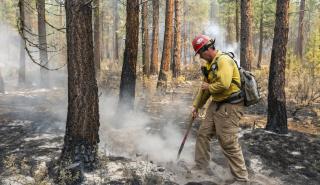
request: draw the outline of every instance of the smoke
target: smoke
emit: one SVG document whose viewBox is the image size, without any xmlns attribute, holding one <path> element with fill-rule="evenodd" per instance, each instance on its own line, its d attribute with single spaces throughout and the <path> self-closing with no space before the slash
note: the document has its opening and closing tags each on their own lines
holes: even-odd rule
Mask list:
<svg viewBox="0 0 320 185">
<path fill-rule="evenodd" d="M 21 38 L 16 28 L 4 22 L 0 22 L 0 42 L 3 44 L 0 44 L 0 69 L 2 73 L 4 80 L 6 90 L 13 90 L 17 88 L 18 82 L 18 73 L 20 65 L 20 52 Z M 25 55 L 25 61 L 26 81 L 29 86 L 38 86 L 40 83 L 40 66 L 32 62 L 26 52 Z M 58 71 L 47 71 L 47 73 L 50 77 L 48 83 L 53 86 L 57 85 L 66 87 L 66 82 L 67 76 L 64 68 Z M 58 53 L 52 52 L 54 53 L 49 53 L 49 65 L 52 65 L 54 69 L 57 66 L 62 66 L 57 63 L 61 63 Z M 39 63 L 39 55 L 38 48 L 31 47 L 27 44 L 28 49 L 30 50 L 33 57 Z M 37 39 L 33 36 L 27 36 L 31 40 L 36 40 L 33 42 L 37 43 Z"/>
<path fill-rule="evenodd" d="M 122 110 L 121 113 L 116 116 L 117 98 L 111 97 L 101 97 L 100 100 L 100 141 L 100 149 L 108 151 L 107 155 L 120 155 L 130 157 L 143 156 L 158 162 L 167 162 L 175 160 L 183 136 L 177 124 L 171 119 L 164 123 L 156 123 L 151 117 L 151 116 L 141 111 L 128 111 Z M 193 157 L 192 151 L 185 151 L 182 156 L 183 159 L 191 162 Z M 192 141 L 190 136 L 185 148 L 190 148 Z M 185 109 L 185 105 L 180 104 L 181 107 L 176 107 L 176 110 L 181 110 Z M 175 115 L 179 114 L 179 111 L 174 113 Z"/>
<path fill-rule="evenodd" d="M 213 38 L 215 38 L 216 48 L 224 52 L 233 52 L 235 55 L 235 59 L 237 60 L 239 67 L 240 65 L 240 59 L 239 61 L 240 53 L 240 44 L 236 42 L 232 43 L 228 43 L 226 40 L 226 36 L 227 30 L 224 28 L 218 25 L 217 23 L 211 21 L 204 24 L 204 33 L 209 36 Z"/>
<path fill-rule="evenodd" d="M 19 65 L 19 36 L 17 32 L 11 27 L 7 24 L 0 22 L 0 68 L 3 79 L 4 79 L 5 89 L 7 91 L 9 85 L 13 84 L 12 81 L 16 81 L 17 79 L 17 73 Z"/>
<path fill-rule="evenodd" d="M 146 157 L 157 162 L 167 162 L 175 160 L 182 139 L 184 134 L 175 120 L 176 115 L 185 114 L 187 105 L 176 102 L 175 111 L 170 113 L 171 118 L 164 118 L 159 123 L 150 115 L 141 110 L 129 111 L 121 109 L 120 114 L 116 114 L 118 100 L 118 96 L 114 96 L 100 96 L 100 103 L 100 149 L 107 150 L 108 154 L 115 155 L 119 155 L 131 157 L 142 156 Z M 33 63 L 26 54 L 26 79 L 34 88 L 17 90 L 18 84 L 18 73 L 20 62 L 20 36 L 15 28 L 0 22 L 0 42 L 5 44 L 0 44 L 0 69 L 2 73 L 7 92 L 7 96 L 14 96 L 18 95 L 22 98 L 14 101 L 11 97 L 9 104 L 14 105 L 24 102 L 31 117 L 36 106 L 43 107 L 42 111 L 49 111 L 54 120 L 49 120 L 47 125 L 42 124 L 40 132 L 53 128 L 57 128 L 63 132 L 65 125 L 67 114 L 67 75 L 64 69 L 58 71 L 50 72 L 50 81 L 59 86 L 52 85 L 47 89 L 36 89 L 40 81 L 40 67 Z M 183 151 L 181 158 L 187 161 L 193 161 L 193 154 L 191 148 L 193 149 L 193 141 L 190 135 Z M 51 62 L 55 63 L 59 58 L 53 58 Z M 37 60 L 38 51 L 33 54 Z M 162 106 L 168 106 L 167 102 L 163 102 Z M 163 114 L 161 112 L 154 117 L 159 117 Z M 25 111 L 20 113 L 26 115 Z"/>
</svg>

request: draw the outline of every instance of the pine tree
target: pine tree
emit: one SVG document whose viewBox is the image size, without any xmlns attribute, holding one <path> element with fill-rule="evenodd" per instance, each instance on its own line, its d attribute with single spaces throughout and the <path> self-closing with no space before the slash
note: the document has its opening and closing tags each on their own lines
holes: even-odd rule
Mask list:
<svg viewBox="0 0 320 185">
<path fill-rule="evenodd" d="M 95 73 L 93 45 L 92 16 L 92 8 L 87 0 L 69 0 L 65 2 L 67 30 L 66 31 L 67 41 L 68 93 L 68 109 L 66 126 L 66 130 L 62 152 L 60 159 L 62 168 L 67 168 L 73 172 L 81 172 L 81 169 L 90 170 L 94 169 L 98 159 L 97 157 L 99 138 L 98 132 L 99 130 L 99 117 L 98 94 L 98 90 Z M 80 180 L 81 175 L 77 178 L 73 178 L 72 182 L 64 182 L 67 184 L 74 184 L 75 182 Z M 78 164 L 71 168 L 70 167 L 71 164 Z"/>
<path fill-rule="evenodd" d="M 126 24 L 126 32 L 125 49 L 124 53 L 122 71 L 121 75 L 120 90 L 119 109 L 126 108 L 130 110 L 134 109 L 135 92 L 136 82 L 136 68 L 138 48 L 139 26 L 139 0 L 127 0 L 126 11 L 127 11 Z"/>
<path fill-rule="evenodd" d="M 285 84 L 285 77 L 286 57 L 288 37 L 289 25 L 288 20 L 288 16 L 289 0 L 277 0 L 276 17 L 276 22 L 274 30 L 274 36 L 272 48 L 270 68 L 269 71 L 268 96 L 268 115 L 266 129 L 277 133 L 284 134 L 288 134 L 287 117 L 286 107 Z"/>
<path fill-rule="evenodd" d="M 169 67 L 171 59 L 171 47 L 172 43 L 173 27 L 173 13 L 174 1 L 172 0 L 166 0 L 166 11 L 164 40 L 163 48 L 160 71 L 157 84 L 157 88 L 160 92 L 164 93 L 166 91 L 167 87 L 167 83 L 169 76 Z"/>
</svg>

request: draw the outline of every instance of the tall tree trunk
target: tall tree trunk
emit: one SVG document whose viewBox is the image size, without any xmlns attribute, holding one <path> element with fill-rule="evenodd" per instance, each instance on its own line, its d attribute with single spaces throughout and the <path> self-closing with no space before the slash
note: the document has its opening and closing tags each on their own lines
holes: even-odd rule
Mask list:
<svg viewBox="0 0 320 185">
<path fill-rule="evenodd" d="M 251 70 L 251 65 L 253 60 L 253 56 L 252 37 L 252 0 L 241 0 L 241 34 L 240 53 L 240 66 L 247 70 Z"/>
<path fill-rule="evenodd" d="M 38 32 L 39 48 L 40 60 L 40 64 L 43 66 L 48 66 L 48 62 L 47 45 L 46 31 L 45 14 L 45 0 L 37 0 L 36 5 L 37 5 L 38 17 Z M 40 81 L 41 87 L 48 87 L 49 85 L 49 74 L 48 70 L 47 70 L 42 67 L 40 69 Z"/>
<path fill-rule="evenodd" d="M 100 23 L 99 0 L 94 0 L 94 18 L 94 23 L 93 28 L 94 26 L 94 61 L 96 73 L 96 74 L 99 79 L 100 73 L 100 38 Z"/>
<path fill-rule="evenodd" d="M 101 2 L 100 9 L 99 21 L 100 27 L 99 25 L 100 29 L 99 28 L 100 32 L 100 65 L 102 60 L 103 61 L 106 57 L 106 51 L 104 41 L 105 43 L 105 26 L 104 22 L 105 16 L 105 11 L 104 7 L 103 2 Z"/>
<path fill-rule="evenodd" d="M 5 87 L 3 77 L 1 71 L 1 67 L 0 69 L 0 93 L 4 93 L 5 91 Z"/>
<path fill-rule="evenodd" d="M 261 0 L 261 8 L 260 13 L 261 11 L 260 18 L 259 35 L 260 39 L 259 44 L 259 52 L 258 57 L 257 68 L 260 69 L 261 69 L 262 52 L 263 48 L 263 39 L 264 35 L 263 22 L 264 16 L 263 18 L 264 14 L 264 0 Z"/>
<path fill-rule="evenodd" d="M 192 48 L 191 49 L 191 44 L 188 44 L 188 50 L 189 60 L 189 64 L 192 64 L 193 62 L 193 54 L 194 52 Z M 193 38 L 192 39 L 193 35 L 191 23 L 191 21 L 188 21 L 188 33 L 189 39 L 187 40 L 191 41 Z"/>
<path fill-rule="evenodd" d="M 216 5 L 217 1 L 216 0 L 212 0 L 210 4 L 210 21 L 215 23 L 218 24 L 220 23 L 219 18 L 219 13 L 217 3 Z"/>
<path fill-rule="evenodd" d="M 62 15 L 59 18 L 59 26 L 62 27 L 60 28 L 65 27 L 64 22 L 65 20 L 63 15 L 62 17 L 63 13 L 63 9 L 64 9 L 63 5 L 60 4 L 59 9 L 59 15 Z M 66 49 L 64 49 L 66 48 L 62 49 L 60 56 L 60 65 L 62 65 L 66 63 L 67 62 L 66 59 Z M 61 32 L 57 33 L 59 34 L 59 42 L 60 44 L 59 43 L 60 48 L 63 48 L 65 43 L 65 34 Z"/>
<path fill-rule="evenodd" d="M 185 67 L 188 63 L 187 62 L 188 45 L 188 41 L 187 37 L 188 35 L 187 36 L 187 31 L 186 27 L 187 29 L 186 21 L 183 26 L 184 26 L 183 41 L 183 63 Z"/>
<path fill-rule="evenodd" d="M 276 19 L 274 31 L 274 35 L 269 73 L 268 96 L 268 115 L 266 129 L 277 133 L 284 134 L 288 134 L 287 119 L 286 105 L 285 86 L 285 78 L 286 56 L 288 37 L 289 24 L 288 21 L 288 16 L 289 0 L 277 0 Z"/>
<path fill-rule="evenodd" d="M 210 21 L 214 21 L 214 13 L 215 15 L 214 6 L 214 1 L 211 1 L 210 4 Z"/>
<path fill-rule="evenodd" d="M 157 89 L 161 91 L 160 92 L 164 93 L 166 91 L 169 72 L 169 67 L 171 59 L 171 51 L 173 27 L 173 9 L 174 3 L 173 5 L 174 0 L 166 0 L 166 7 L 165 26 L 164 41 L 162 54 L 160 71 L 158 80 L 157 85 Z"/>
<path fill-rule="evenodd" d="M 134 110 L 135 91 L 136 81 L 136 68 L 138 48 L 139 28 L 139 0 L 127 0 L 126 10 L 127 14 L 126 21 L 126 33 L 125 48 L 123 62 L 121 77 L 120 88 L 120 93 L 119 106 L 120 108 L 125 107 L 130 110 Z"/>
<path fill-rule="evenodd" d="M 298 26 L 298 35 L 296 43 L 295 51 L 297 54 L 301 62 L 302 62 L 303 52 L 303 41 L 304 37 L 303 32 L 304 25 L 304 21 L 305 5 L 305 0 L 301 0 L 300 3 L 299 21 Z"/>
<path fill-rule="evenodd" d="M 142 28 L 141 34 L 142 34 L 142 56 L 143 70 L 143 74 L 148 76 L 149 78 L 150 72 L 150 59 L 149 61 L 150 53 L 149 38 L 148 19 L 148 1 L 142 0 L 142 10 L 141 14 Z"/>
<path fill-rule="evenodd" d="M 118 34 L 119 36 L 118 32 L 119 30 L 118 26 L 119 24 L 119 20 L 118 3 L 119 5 L 118 1 L 120 0 L 113 0 L 114 2 L 114 13 L 113 28 L 114 34 L 113 39 L 114 45 L 113 43 L 114 50 L 113 55 L 115 63 L 116 62 L 120 61 L 119 60 L 119 41 Z"/>
<path fill-rule="evenodd" d="M 187 51 L 188 53 L 187 48 L 189 47 L 187 47 L 188 42 L 187 37 L 188 39 L 187 35 L 188 37 L 187 30 L 187 20 L 186 22 L 187 11 L 185 10 L 186 8 L 186 1 L 182 1 L 184 2 L 184 10 L 183 23 L 184 21 L 183 25 L 184 29 L 183 38 L 183 49 L 184 47 L 183 57 L 184 65 L 187 65 Z"/>
<path fill-rule="evenodd" d="M 19 5 L 19 17 L 20 15 L 19 27 L 20 31 L 19 31 L 21 36 L 20 43 L 20 59 L 19 74 L 18 81 L 19 85 L 24 85 L 26 82 L 25 62 L 25 52 L 26 42 L 24 38 L 25 36 L 24 30 L 25 24 L 25 4 L 24 0 L 19 0 L 18 7 Z"/>
<path fill-rule="evenodd" d="M 111 46 L 110 48 L 110 40 L 113 40 L 111 39 L 110 38 L 110 28 L 109 24 L 106 24 L 106 34 L 105 32 L 106 36 L 105 43 L 105 48 L 104 52 L 106 52 L 106 55 L 107 59 L 111 59 L 112 57 L 110 50 Z"/>
<path fill-rule="evenodd" d="M 232 20 L 230 15 L 228 15 L 227 20 L 227 24 L 226 22 L 227 26 L 226 24 L 227 29 L 226 38 L 227 43 L 230 44 L 233 42 L 233 38 L 232 33 L 233 32 L 232 29 Z M 228 13 L 231 14 L 231 12 Z"/>
<path fill-rule="evenodd" d="M 174 29 L 173 29 L 171 42 L 171 46 L 170 47 L 171 51 L 170 54 L 171 52 L 170 63 L 169 69 L 171 70 L 171 75 L 173 71 L 173 67 L 174 53 L 174 44 L 175 46 L 174 41 Z M 175 21 L 173 17 L 173 25 L 175 25 Z"/>
<path fill-rule="evenodd" d="M 81 169 L 92 170 L 97 163 L 98 159 L 97 157 L 99 138 L 98 132 L 100 123 L 99 122 L 98 90 L 95 73 L 93 45 L 92 16 L 92 8 L 90 3 L 86 0 L 65 0 L 66 20 L 67 51 L 68 85 L 68 109 L 66 126 L 66 130 L 62 152 L 60 159 L 62 168 L 66 168 L 76 172 L 81 172 Z M 74 177 L 72 182 L 64 182 L 67 184 L 78 184 L 74 181 L 79 181 L 79 178 Z M 73 167 L 69 168 L 71 164 L 78 164 Z"/>
<path fill-rule="evenodd" d="M 152 45 L 152 49 L 151 60 L 150 73 L 156 75 L 154 74 L 158 74 L 158 67 L 159 53 L 158 55 L 159 49 L 159 0 L 154 0 L 152 1 L 153 11 L 153 26 Z"/>
<path fill-rule="evenodd" d="M 180 75 L 181 56 L 181 0 L 175 0 L 175 18 L 174 43 L 174 49 L 173 68 L 173 77 L 176 78 Z"/>
<path fill-rule="evenodd" d="M 235 20 L 236 35 L 236 40 L 238 43 L 240 39 L 239 26 L 239 0 L 237 0 L 235 1 L 236 5 Z"/>
</svg>

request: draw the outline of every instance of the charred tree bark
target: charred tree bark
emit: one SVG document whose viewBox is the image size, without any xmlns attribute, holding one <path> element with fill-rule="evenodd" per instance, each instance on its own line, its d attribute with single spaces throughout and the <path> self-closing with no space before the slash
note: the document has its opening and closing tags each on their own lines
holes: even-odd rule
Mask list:
<svg viewBox="0 0 320 185">
<path fill-rule="evenodd" d="M 150 73 L 154 75 L 158 74 L 159 68 L 158 70 L 159 63 L 158 65 L 159 57 L 159 53 L 158 55 L 159 49 L 159 0 L 154 0 L 152 1 L 153 11 L 153 26 L 152 45 L 152 49 L 151 60 Z"/>
<path fill-rule="evenodd" d="M 18 81 L 19 85 L 24 85 L 26 82 L 25 62 L 25 52 L 26 42 L 24 39 L 25 35 L 24 31 L 25 23 L 25 5 L 24 0 L 19 0 L 18 4 L 19 8 L 19 14 L 20 18 L 19 23 L 19 31 L 21 36 L 20 45 L 20 59 L 19 74 Z"/>
<path fill-rule="evenodd" d="M 157 88 L 160 92 L 164 93 L 166 91 L 169 72 L 169 67 L 171 59 L 171 51 L 173 27 L 173 9 L 174 3 L 173 5 L 174 0 L 166 0 L 166 7 L 165 26 L 164 41 L 162 54 L 160 71 L 157 84 Z"/>
<path fill-rule="evenodd" d="M 125 48 L 123 62 L 121 77 L 120 88 L 120 92 L 119 107 L 122 108 L 124 107 L 130 110 L 134 109 L 135 92 L 136 80 L 136 68 L 138 48 L 139 26 L 139 0 L 127 0 L 126 11 L 127 11 L 126 24 L 126 33 Z"/>
<path fill-rule="evenodd" d="M 39 48 L 40 60 L 40 64 L 47 67 L 48 66 L 48 62 L 47 43 L 46 33 L 45 12 L 45 0 L 37 0 L 36 5 L 37 5 L 38 19 L 38 32 Z M 41 67 L 40 70 L 40 83 L 41 87 L 48 87 L 49 85 L 49 71 Z"/>
<path fill-rule="evenodd" d="M 172 69 L 173 73 L 173 77 L 176 78 L 180 75 L 181 56 L 181 0 L 175 0 L 175 18 L 174 43 L 174 50 L 173 67 Z"/>
<path fill-rule="evenodd" d="M 142 33 L 141 31 L 142 39 L 142 56 L 143 70 L 143 74 L 149 77 L 150 73 L 150 59 L 149 61 L 150 53 L 149 38 L 148 19 L 148 1 L 146 1 L 142 0 L 142 10 L 141 14 L 142 28 Z"/>
<path fill-rule="evenodd" d="M 285 78 L 286 56 L 288 37 L 289 25 L 288 20 L 288 16 L 289 0 L 277 0 L 276 19 L 274 31 L 274 35 L 273 42 L 269 74 L 268 95 L 268 115 L 266 129 L 277 133 L 284 134 L 288 134 L 287 119 L 286 105 L 285 88 Z"/>
<path fill-rule="evenodd" d="M 100 51 L 100 19 L 99 0 L 94 0 L 94 20 L 94 26 L 93 24 L 94 30 L 94 61 L 96 73 L 97 77 L 99 77 L 100 71 L 100 58 L 101 60 Z"/>
<path fill-rule="evenodd" d="M 0 70 L 0 93 L 4 93 L 5 91 L 5 86 L 1 71 L 1 67 Z"/>
<path fill-rule="evenodd" d="M 303 36 L 304 20 L 305 4 L 305 0 L 301 0 L 300 3 L 299 21 L 298 26 L 298 35 L 296 43 L 295 52 L 296 52 L 298 56 L 300 61 L 302 62 L 303 52 Z"/>
<path fill-rule="evenodd" d="M 240 39 L 239 26 L 239 0 L 237 0 L 235 1 L 236 5 L 235 20 L 236 35 L 236 40 L 238 43 Z"/>
<path fill-rule="evenodd" d="M 100 123 L 99 122 L 98 89 L 95 74 L 94 60 L 93 43 L 92 18 L 92 8 L 90 4 L 87 0 L 70 0 L 65 1 L 66 17 L 66 24 L 67 28 L 66 33 L 67 38 L 68 84 L 68 109 L 66 126 L 66 130 L 62 152 L 60 159 L 62 168 L 69 169 L 73 172 L 75 171 L 81 174 L 82 170 L 90 170 L 94 169 L 98 159 L 97 156 L 99 137 L 98 132 Z M 77 184 L 80 179 L 76 178 L 70 182 L 64 182 L 67 184 Z"/>
<path fill-rule="evenodd" d="M 114 50 L 113 55 L 114 61 L 117 62 L 119 61 L 119 42 L 118 33 L 119 27 L 118 29 L 119 22 L 119 18 L 118 5 L 118 3 L 119 5 L 118 0 L 113 0 L 114 2 L 114 12 L 113 29 L 114 33 L 113 40 L 113 44 L 114 42 L 113 47 L 114 47 L 113 50 Z"/>
<path fill-rule="evenodd" d="M 264 11 L 264 0 L 261 0 L 261 8 L 260 6 L 261 10 L 260 18 L 259 35 L 260 39 L 259 44 L 259 52 L 258 57 L 257 68 L 260 69 L 261 69 L 262 52 L 263 48 L 264 31 L 263 27 L 264 28 L 263 22 L 264 18 L 263 15 L 264 17 L 263 9 Z"/>
<path fill-rule="evenodd" d="M 253 59 L 252 37 L 252 0 L 241 0 L 241 34 L 240 53 L 240 66 L 247 70 L 251 70 L 251 66 Z"/>
</svg>

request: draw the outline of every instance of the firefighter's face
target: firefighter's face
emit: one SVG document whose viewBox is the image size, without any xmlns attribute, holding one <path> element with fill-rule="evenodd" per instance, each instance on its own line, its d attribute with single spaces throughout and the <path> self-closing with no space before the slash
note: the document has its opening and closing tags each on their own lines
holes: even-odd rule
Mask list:
<svg viewBox="0 0 320 185">
<path fill-rule="evenodd" d="M 211 50 L 213 49 L 209 48 L 205 48 L 205 49 L 199 51 L 199 54 L 200 58 L 201 58 L 209 62 L 211 62 L 213 58 L 212 59 Z"/>
</svg>

